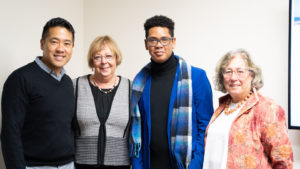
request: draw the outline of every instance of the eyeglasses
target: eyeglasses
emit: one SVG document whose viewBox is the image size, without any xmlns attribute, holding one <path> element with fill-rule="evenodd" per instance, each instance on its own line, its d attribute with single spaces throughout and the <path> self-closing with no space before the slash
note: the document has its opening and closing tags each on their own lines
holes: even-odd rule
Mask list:
<svg viewBox="0 0 300 169">
<path fill-rule="evenodd" d="M 96 61 L 100 61 L 104 59 L 107 61 L 112 61 L 113 57 L 113 55 L 96 55 L 92 58 Z"/>
<path fill-rule="evenodd" d="M 171 40 L 173 40 L 172 36 L 171 38 L 164 37 L 160 39 L 152 38 L 150 38 L 146 39 L 148 45 L 152 47 L 155 47 L 158 43 L 159 42 L 160 42 L 162 46 L 167 46 L 169 45 Z"/>
<path fill-rule="evenodd" d="M 239 78 L 245 78 L 249 70 L 250 69 L 243 69 L 242 68 L 235 70 L 235 71 L 231 69 L 228 69 L 222 72 L 223 73 L 223 77 L 225 78 L 229 78 L 232 77 L 233 73 L 235 73 L 235 75 Z"/>
</svg>

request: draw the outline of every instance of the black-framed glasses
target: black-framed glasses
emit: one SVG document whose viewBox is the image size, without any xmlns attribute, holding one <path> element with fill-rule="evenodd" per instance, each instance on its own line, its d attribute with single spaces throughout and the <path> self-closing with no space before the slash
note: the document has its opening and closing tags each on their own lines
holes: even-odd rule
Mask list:
<svg viewBox="0 0 300 169">
<path fill-rule="evenodd" d="M 158 43 L 159 42 L 160 42 L 162 46 L 167 46 L 169 45 L 171 40 L 173 40 L 173 38 L 164 37 L 160 39 L 152 38 L 150 38 L 146 39 L 148 45 L 152 47 L 155 47 Z"/>
</svg>

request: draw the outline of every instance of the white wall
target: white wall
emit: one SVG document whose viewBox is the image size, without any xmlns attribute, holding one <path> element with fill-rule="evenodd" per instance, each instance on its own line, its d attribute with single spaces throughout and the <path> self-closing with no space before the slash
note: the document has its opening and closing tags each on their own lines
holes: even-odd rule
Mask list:
<svg viewBox="0 0 300 169">
<path fill-rule="evenodd" d="M 144 47 L 144 36 L 143 24 L 146 19 L 156 14 L 164 14 L 175 20 L 175 34 L 177 41 L 175 52 L 183 57 L 195 66 L 205 69 L 213 88 L 214 69 L 219 58 L 229 50 L 236 48 L 245 48 L 251 53 L 254 60 L 262 69 L 265 85 L 260 91 L 263 95 L 271 97 L 288 112 L 288 22 L 289 2 L 280 0 L 229 0 L 225 1 L 221 0 L 190 0 L 186 1 L 176 0 L 153 0 L 149 1 L 133 0 L 124 1 L 120 0 L 90 0 L 86 1 L 80 0 L 68 0 L 60 1 L 56 0 L 40 1 L 27 0 L 26 2 L 8 1 L 0 5 L 0 21 L 7 23 L 0 26 L 0 69 L 1 73 L 0 80 L 0 93 L 2 90 L 2 86 L 9 73 L 18 67 L 33 60 L 35 55 L 40 55 L 39 42 L 42 27 L 49 18 L 56 16 L 66 17 L 77 30 L 73 57 L 66 67 L 67 71 L 73 77 L 92 72 L 87 68 L 86 57 L 89 45 L 96 36 L 107 34 L 113 37 L 117 42 L 122 51 L 124 57 L 123 62 L 118 68 L 118 74 L 131 78 L 151 59 Z M 295 162 L 295 168 L 300 168 L 300 131 L 289 130 L 289 135 L 292 142 Z M 218 106 L 217 98 L 224 94 L 214 90 L 214 108 Z"/>
</svg>

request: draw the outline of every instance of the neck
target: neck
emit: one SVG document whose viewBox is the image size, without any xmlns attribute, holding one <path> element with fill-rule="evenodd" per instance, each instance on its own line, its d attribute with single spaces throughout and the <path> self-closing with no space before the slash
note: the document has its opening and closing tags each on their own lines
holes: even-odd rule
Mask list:
<svg viewBox="0 0 300 169">
<path fill-rule="evenodd" d="M 178 62 L 176 58 L 175 58 L 173 54 L 172 54 L 168 60 L 167 60 L 163 63 L 157 63 L 152 60 L 151 61 L 152 65 L 151 66 L 152 73 L 157 74 L 162 74 L 167 73 L 174 68 L 176 69 L 177 65 L 177 61 Z"/>
<path fill-rule="evenodd" d="M 91 81 L 94 83 L 97 83 L 93 85 L 95 85 L 99 87 L 100 88 L 112 88 L 116 85 L 117 77 L 114 75 L 112 75 L 108 77 L 103 77 L 95 74 L 91 77 Z"/>
<path fill-rule="evenodd" d="M 57 76 L 59 76 L 62 69 L 62 68 L 52 66 L 45 58 L 44 56 L 40 59 L 50 70 L 51 68 L 51 70 L 56 72 Z"/>
<path fill-rule="evenodd" d="M 237 103 L 242 101 L 243 100 L 253 92 L 250 91 L 248 92 L 247 93 L 237 97 L 232 97 L 231 95 L 232 101 L 233 103 Z"/>
<path fill-rule="evenodd" d="M 244 99 L 239 97 L 240 98 L 236 98 L 232 97 L 232 101 L 233 103 L 237 103 L 241 101 L 242 100 Z"/>
</svg>

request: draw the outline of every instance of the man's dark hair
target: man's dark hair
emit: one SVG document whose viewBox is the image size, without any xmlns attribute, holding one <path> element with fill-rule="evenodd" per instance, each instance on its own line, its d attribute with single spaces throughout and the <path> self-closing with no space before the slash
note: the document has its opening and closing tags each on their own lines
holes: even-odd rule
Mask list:
<svg viewBox="0 0 300 169">
<path fill-rule="evenodd" d="M 58 17 L 57 18 L 53 18 L 46 23 L 43 29 L 42 36 L 42 40 L 45 40 L 48 35 L 49 31 L 50 28 L 60 26 L 58 27 L 63 27 L 70 31 L 72 34 L 72 40 L 74 45 L 75 35 L 74 37 L 75 32 L 72 25 L 66 20 L 62 18 Z"/>
<path fill-rule="evenodd" d="M 169 18 L 165 16 L 161 15 L 158 15 L 154 16 L 146 20 L 145 24 L 144 22 L 145 35 L 147 39 L 149 33 L 149 29 L 152 29 L 150 28 L 158 26 L 163 27 L 167 27 L 172 38 L 173 36 L 174 38 L 174 26 L 175 24 L 172 19 Z"/>
</svg>

